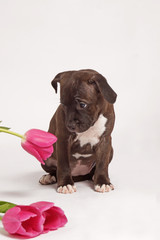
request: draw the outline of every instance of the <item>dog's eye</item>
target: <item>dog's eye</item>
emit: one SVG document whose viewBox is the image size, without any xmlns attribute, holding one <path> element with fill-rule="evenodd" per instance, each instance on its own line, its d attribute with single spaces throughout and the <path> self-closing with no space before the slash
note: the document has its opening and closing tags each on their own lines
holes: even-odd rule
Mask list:
<svg viewBox="0 0 160 240">
<path fill-rule="evenodd" d="M 80 102 L 79 104 L 81 108 L 86 108 L 87 106 L 87 104 L 83 102 Z"/>
</svg>

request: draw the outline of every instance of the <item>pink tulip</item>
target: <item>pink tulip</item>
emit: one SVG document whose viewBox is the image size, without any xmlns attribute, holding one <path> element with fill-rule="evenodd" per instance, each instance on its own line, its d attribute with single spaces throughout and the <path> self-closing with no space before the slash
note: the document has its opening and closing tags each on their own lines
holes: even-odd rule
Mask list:
<svg viewBox="0 0 160 240">
<path fill-rule="evenodd" d="M 51 230 L 55 230 L 59 228 L 64 226 L 68 221 L 62 209 L 58 207 L 54 206 L 54 203 L 42 201 L 43 202 L 38 202 L 30 205 L 33 206 L 39 209 L 45 219 L 44 226 L 44 233 L 49 231 Z"/>
<path fill-rule="evenodd" d="M 27 131 L 22 139 L 21 146 L 22 144 L 23 149 L 38 159 L 43 165 L 45 164 L 43 160 L 45 160 L 49 157 L 50 157 L 54 150 L 53 148 L 53 144 L 57 141 L 57 137 L 51 133 L 36 129 L 32 129 L 28 131 Z"/>
<path fill-rule="evenodd" d="M 2 222 L 5 229 L 8 233 L 12 234 L 16 234 L 28 237 L 33 237 L 37 236 L 42 233 L 43 229 L 43 224 L 45 220 L 40 211 L 36 208 L 32 206 L 18 206 L 17 204 L 17 206 L 10 209 L 6 212 L 2 219 Z"/>
<path fill-rule="evenodd" d="M 36 157 L 42 164 L 45 164 L 43 160 L 45 160 L 49 157 L 50 157 L 54 150 L 53 148 L 53 144 L 57 141 L 57 137 L 52 134 L 51 133 L 36 129 L 32 129 L 26 132 L 25 135 L 21 135 L 21 134 L 10 131 L 10 128 L 6 127 L 0 126 L 0 132 L 8 133 L 9 134 L 14 135 L 21 138 L 22 139 L 21 144 L 24 149 L 29 153 Z"/>
<path fill-rule="evenodd" d="M 11 234 L 15 235 L 19 235 L 31 238 L 31 237 L 35 237 L 43 233 L 46 233 L 51 230 L 55 230 L 59 228 L 64 226 L 67 222 L 68 221 L 63 211 L 63 210 L 58 207 L 54 206 L 54 204 L 55 203 L 42 201 L 43 202 L 37 202 L 32 204 L 28 206 L 20 205 L 18 205 L 8 210 L 3 217 L 2 220 L 3 225 L 6 231 Z"/>
</svg>

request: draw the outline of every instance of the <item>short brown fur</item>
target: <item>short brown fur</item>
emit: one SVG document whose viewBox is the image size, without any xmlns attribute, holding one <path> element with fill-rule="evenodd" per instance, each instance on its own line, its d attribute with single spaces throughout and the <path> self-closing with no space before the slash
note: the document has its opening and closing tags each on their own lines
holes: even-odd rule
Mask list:
<svg viewBox="0 0 160 240">
<path fill-rule="evenodd" d="M 58 186 L 74 185 L 74 181 L 79 181 L 88 179 L 92 179 L 94 174 L 94 184 L 101 186 L 104 184 L 109 185 L 111 184 L 109 179 L 108 168 L 113 156 L 113 152 L 111 136 L 115 120 L 115 116 L 113 104 L 116 100 L 116 94 L 101 74 L 93 70 L 81 70 L 79 71 L 71 71 L 60 73 L 52 80 L 52 85 L 57 93 L 57 83 L 60 83 L 60 93 L 61 103 L 50 122 L 49 131 L 57 136 L 58 140 L 56 144 L 54 144 L 54 151 L 51 157 L 46 161 L 44 166 L 42 166 L 45 171 L 56 177 Z M 98 143 L 91 148 L 90 142 L 81 147 L 79 141 L 75 141 L 77 132 L 81 133 L 87 131 L 96 122 L 100 115 L 103 115 L 107 120 L 104 133 L 100 137 Z M 72 176 L 72 171 L 77 164 L 77 159 L 72 156 L 76 153 L 83 154 L 88 154 L 92 155 L 86 158 L 81 158 L 81 164 L 85 165 L 91 170 L 87 173 L 76 176 Z M 79 101 L 87 103 L 86 109 L 82 109 Z"/>
</svg>

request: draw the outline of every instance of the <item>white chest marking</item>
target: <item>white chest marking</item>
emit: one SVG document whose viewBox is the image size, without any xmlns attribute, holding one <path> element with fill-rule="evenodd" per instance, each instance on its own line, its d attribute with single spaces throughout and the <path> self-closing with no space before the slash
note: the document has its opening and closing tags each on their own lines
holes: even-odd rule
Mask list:
<svg viewBox="0 0 160 240">
<path fill-rule="evenodd" d="M 98 119 L 92 127 L 91 127 L 86 131 L 81 133 L 77 133 L 77 136 L 75 140 L 74 141 L 80 140 L 78 141 L 80 141 L 80 145 L 82 148 L 85 144 L 90 143 L 92 147 L 98 143 L 99 141 L 100 136 L 103 134 L 106 128 L 105 125 L 107 121 L 107 118 L 106 118 L 101 114 Z"/>
<path fill-rule="evenodd" d="M 82 154 L 76 153 L 71 156 L 75 157 L 76 159 L 80 159 L 78 158 L 82 157 L 86 158 L 92 156 L 92 154 Z"/>
</svg>

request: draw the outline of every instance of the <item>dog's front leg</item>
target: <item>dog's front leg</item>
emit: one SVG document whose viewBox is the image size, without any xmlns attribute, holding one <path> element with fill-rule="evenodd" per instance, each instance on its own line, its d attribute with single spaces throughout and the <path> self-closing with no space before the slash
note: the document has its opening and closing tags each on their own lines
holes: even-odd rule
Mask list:
<svg viewBox="0 0 160 240">
<path fill-rule="evenodd" d="M 62 193 L 71 193 L 76 192 L 76 188 L 74 185 L 74 183 L 71 176 L 71 171 L 69 161 L 69 154 L 68 139 L 64 140 L 62 136 L 58 141 L 57 144 L 57 162 L 58 160 L 57 167 L 57 181 L 58 185 L 57 192 Z M 63 147 L 66 146 L 65 148 Z"/>
<path fill-rule="evenodd" d="M 103 138 L 96 149 L 96 168 L 94 176 L 94 185 L 95 191 L 100 192 L 109 192 L 109 191 L 114 189 L 113 185 L 110 182 L 108 171 L 109 164 L 112 158 L 113 152 L 113 150 L 111 144 L 111 137 L 107 138 L 106 136 L 104 140 Z"/>
</svg>

